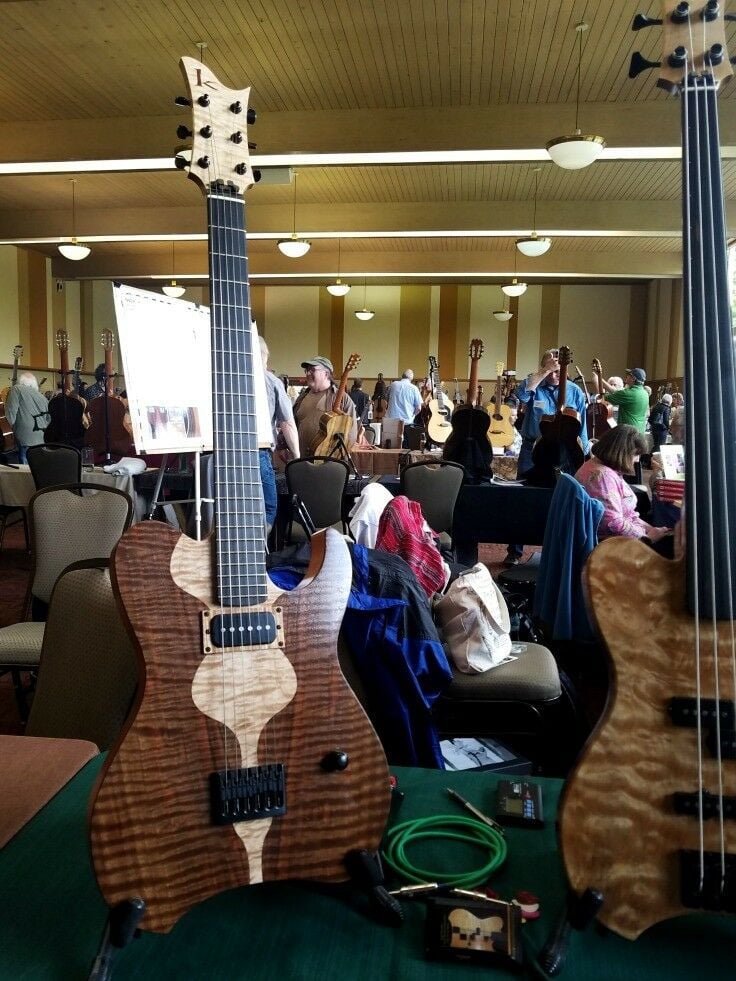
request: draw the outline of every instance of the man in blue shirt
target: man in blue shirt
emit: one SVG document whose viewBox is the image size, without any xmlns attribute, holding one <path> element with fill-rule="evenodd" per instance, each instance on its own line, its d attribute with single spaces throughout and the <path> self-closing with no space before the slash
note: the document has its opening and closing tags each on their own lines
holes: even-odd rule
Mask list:
<svg viewBox="0 0 736 981">
<path fill-rule="evenodd" d="M 546 350 L 541 359 L 539 368 L 528 376 L 513 392 L 524 405 L 524 412 L 521 430 L 522 440 L 517 471 L 519 478 L 533 467 L 532 449 L 540 434 L 539 420 L 545 415 L 552 415 L 556 414 L 559 391 L 559 351 L 556 349 Z M 580 440 L 585 454 L 589 454 L 590 446 L 587 432 L 586 417 L 587 402 L 583 391 L 573 382 L 567 380 L 565 405 L 574 408 L 580 416 L 581 424 Z M 523 551 L 523 545 L 512 544 L 508 547 L 505 565 L 516 565 Z"/>
<path fill-rule="evenodd" d="M 418 389 L 413 383 L 413 372 L 410 368 L 403 372 L 401 379 L 391 383 L 388 390 L 388 405 L 386 417 L 390 419 L 401 419 L 406 424 L 412 424 L 422 405 L 421 397 Z"/>
</svg>

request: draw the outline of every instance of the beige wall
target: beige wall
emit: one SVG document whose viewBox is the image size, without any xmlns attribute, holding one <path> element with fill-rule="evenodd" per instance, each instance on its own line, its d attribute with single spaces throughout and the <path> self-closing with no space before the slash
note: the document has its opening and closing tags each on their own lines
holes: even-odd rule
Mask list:
<svg viewBox="0 0 736 981">
<path fill-rule="evenodd" d="M 0 246 L 0 362 L 7 363 L 12 360 L 13 347 L 19 343 L 19 317 L 18 250 L 12 246 Z M 5 387 L 8 383 L 4 373 L 0 378 L 0 388 Z"/>
</svg>

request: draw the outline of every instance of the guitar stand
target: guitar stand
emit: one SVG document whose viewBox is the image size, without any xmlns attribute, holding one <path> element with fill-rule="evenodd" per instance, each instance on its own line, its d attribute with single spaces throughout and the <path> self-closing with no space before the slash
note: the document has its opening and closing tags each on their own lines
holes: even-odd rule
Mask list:
<svg viewBox="0 0 736 981">
<path fill-rule="evenodd" d="M 585 930 L 602 906 L 604 899 L 601 892 L 588 887 L 580 897 L 571 891 L 562 915 L 552 931 L 539 956 L 539 962 L 544 971 L 550 976 L 556 976 L 562 971 L 567 957 L 571 928 L 580 931 Z"/>
<path fill-rule="evenodd" d="M 97 954 L 88 977 L 88 981 L 108 981 L 112 976 L 112 967 L 117 951 L 125 947 L 141 933 L 138 926 L 146 911 L 145 903 L 140 897 L 121 902 L 110 910 L 105 928 Z"/>
<path fill-rule="evenodd" d="M 399 927 L 403 922 L 404 914 L 400 902 L 386 890 L 383 869 L 379 853 L 363 849 L 350 851 L 345 858 L 345 863 L 353 884 L 366 895 L 373 911 L 382 924 Z"/>
<path fill-rule="evenodd" d="M 342 434 L 338 432 L 333 434 L 333 445 L 327 455 L 328 458 L 335 458 L 346 462 L 352 474 L 352 476 L 359 479 L 360 475 L 349 451 Z"/>
</svg>

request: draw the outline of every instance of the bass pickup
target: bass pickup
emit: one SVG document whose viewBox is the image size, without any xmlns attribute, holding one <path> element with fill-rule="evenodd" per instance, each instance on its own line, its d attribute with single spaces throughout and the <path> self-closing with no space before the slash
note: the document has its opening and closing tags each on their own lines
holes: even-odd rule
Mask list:
<svg viewBox="0 0 736 981">
<path fill-rule="evenodd" d="M 679 815 L 695 817 L 699 818 L 701 813 L 701 805 L 703 819 L 717 818 L 722 812 L 724 820 L 736 820 L 736 796 L 719 796 L 704 789 L 700 792 L 677 792 L 673 794 L 673 808 L 675 813 Z"/>
</svg>

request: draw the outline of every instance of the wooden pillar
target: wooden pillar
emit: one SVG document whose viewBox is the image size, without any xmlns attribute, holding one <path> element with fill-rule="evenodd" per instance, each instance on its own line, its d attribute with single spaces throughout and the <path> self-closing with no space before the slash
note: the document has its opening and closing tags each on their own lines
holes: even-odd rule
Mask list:
<svg viewBox="0 0 736 981">
<path fill-rule="evenodd" d="M 251 311 L 251 320 L 257 322 L 258 333 L 267 340 L 266 305 L 265 299 L 266 295 L 266 287 L 261 285 L 257 285 L 249 287 Z"/>
<path fill-rule="evenodd" d="M 648 313 L 648 284 L 633 284 L 630 289 L 629 329 L 628 334 L 626 366 L 635 367 L 646 367 L 648 374 L 655 372 L 655 365 L 646 365 L 646 348 Z"/>
<path fill-rule="evenodd" d="M 49 345 L 47 308 L 46 255 L 27 249 L 18 249 L 19 342 L 24 346 L 23 361 L 27 364 L 47 366 L 49 359 Z"/>
<path fill-rule="evenodd" d="M 545 284 L 542 288 L 541 319 L 540 329 L 539 354 L 540 359 L 546 350 L 557 347 L 559 342 L 560 284 Z"/>
<path fill-rule="evenodd" d="M 512 370 L 516 370 L 517 354 L 517 347 L 519 332 L 519 297 L 509 297 L 509 310 L 513 316 L 508 322 L 506 368 Z"/>
</svg>

